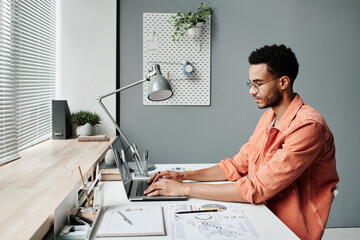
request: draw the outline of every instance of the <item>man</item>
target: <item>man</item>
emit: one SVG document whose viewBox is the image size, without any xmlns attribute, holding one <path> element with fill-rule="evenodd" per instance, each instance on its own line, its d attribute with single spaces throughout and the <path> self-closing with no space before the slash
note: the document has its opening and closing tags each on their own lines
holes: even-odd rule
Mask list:
<svg viewBox="0 0 360 240">
<path fill-rule="evenodd" d="M 149 196 L 160 195 L 184 195 L 213 200 L 236 202 L 249 202 L 253 204 L 263 203 L 301 239 L 320 239 L 322 235 L 327 222 L 334 191 L 336 184 L 339 180 L 335 164 L 335 149 L 333 136 L 322 116 L 311 107 L 303 102 L 299 95 L 293 92 L 293 85 L 297 75 L 299 66 L 295 55 L 290 48 L 283 45 L 263 46 L 250 54 L 249 82 L 250 92 L 259 108 L 272 108 L 264 113 L 248 143 L 242 146 L 238 154 L 231 159 L 224 159 L 217 165 L 207 169 L 185 172 L 179 172 L 165 171 L 154 175 L 149 181 L 154 183 L 144 192 Z M 209 181 L 229 180 L 233 183 L 227 184 L 200 184 L 182 183 L 183 180 Z M 164 180 L 158 182 L 159 177 Z"/>
</svg>

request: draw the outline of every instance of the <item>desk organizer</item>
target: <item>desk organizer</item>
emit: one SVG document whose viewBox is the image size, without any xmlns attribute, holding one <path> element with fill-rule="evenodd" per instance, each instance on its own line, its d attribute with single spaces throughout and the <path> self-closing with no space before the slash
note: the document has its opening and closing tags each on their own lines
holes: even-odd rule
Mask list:
<svg viewBox="0 0 360 240">
<path fill-rule="evenodd" d="M 79 190 L 78 186 L 74 188 L 58 207 L 55 211 L 54 216 L 54 233 L 55 239 L 89 239 L 94 228 L 101 213 L 102 208 L 104 199 L 103 183 L 98 182 L 101 177 L 101 173 L 98 173 L 94 182 L 90 182 L 86 184 L 87 191 L 89 194 L 89 198 L 91 207 L 81 207 L 83 206 L 87 206 L 86 203 L 85 196 L 79 196 Z M 93 222 L 90 225 L 89 220 Z M 84 193 L 84 191 L 80 191 L 80 193 Z M 81 217 L 86 218 L 81 220 Z M 84 225 L 78 225 L 80 224 L 86 224 Z"/>
<path fill-rule="evenodd" d="M 72 209 L 70 212 L 71 214 L 85 218 L 92 221 L 92 224 L 78 225 L 66 225 L 60 233 L 58 239 L 62 240 L 63 239 L 82 239 L 86 240 L 89 239 L 94 228 L 101 213 L 102 206 L 101 208 L 100 204 L 90 208 L 86 208 L 84 207 Z"/>
</svg>

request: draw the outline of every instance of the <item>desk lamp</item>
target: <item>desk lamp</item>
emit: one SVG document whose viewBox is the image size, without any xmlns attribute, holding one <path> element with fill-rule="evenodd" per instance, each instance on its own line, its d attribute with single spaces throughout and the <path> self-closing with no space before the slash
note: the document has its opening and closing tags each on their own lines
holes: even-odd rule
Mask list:
<svg viewBox="0 0 360 240">
<path fill-rule="evenodd" d="M 139 169 L 140 174 L 144 175 L 144 171 L 140 165 L 139 160 L 140 160 L 140 156 L 135 143 L 131 144 L 124 134 L 121 130 L 119 126 L 115 121 L 101 100 L 114 94 L 140 84 L 144 82 L 149 81 L 147 90 L 148 94 L 148 99 L 152 101 L 163 101 L 169 99 L 173 94 L 171 87 L 168 81 L 162 76 L 159 65 L 155 64 L 152 68 L 153 68 L 151 72 L 146 76 L 146 78 L 116 90 L 107 94 L 101 96 L 97 96 L 96 99 L 106 114 L 119 132 L 121 137 L 129 147 L 131 151 L 133 159 Z"/>
</svg>

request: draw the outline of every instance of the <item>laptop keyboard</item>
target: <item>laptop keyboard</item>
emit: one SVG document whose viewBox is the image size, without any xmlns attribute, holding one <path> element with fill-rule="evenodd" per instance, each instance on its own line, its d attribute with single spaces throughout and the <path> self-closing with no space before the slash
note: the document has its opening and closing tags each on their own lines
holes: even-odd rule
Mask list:
<svg viewBox="0 0 360 240">
<path fill-rule="evenodd" d="M 138 184 L 136 194 L 136 196 L 144 196 L 144 191 L 151 185 L 146 182 L 148 181 L 139 181 Z"/>
</svg>

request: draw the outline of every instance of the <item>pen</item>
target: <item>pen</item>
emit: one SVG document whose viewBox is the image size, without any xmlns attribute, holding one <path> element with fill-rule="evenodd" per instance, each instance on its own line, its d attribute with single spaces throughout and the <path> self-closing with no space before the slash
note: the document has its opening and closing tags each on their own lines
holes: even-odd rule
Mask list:
<svg viewBox="0 0 360 240">
<path fill-rule="evenodd" d="M 175 214 L 180 214 L 195 213 L 210 212 L 218 212 L 218 209 L 209 209 L 207 210 L 199 210 L 187 211 L 183 211 L 175 212 Z"/>
<path fill-rule="evenodd" d="M 116 212 L 125 220 L 123 221 L 125 221 L 131 225 L 133 225 L 133 223 L 123 214 L 119 211 Z"/>
<path fill-rule="evenodd" d="M 88 205 L 88 206 L 90 209 L 91 205 L 87 191 L 84 180 L 80 166 L 78 166 L 78 167 L 80 174 L 82 182 L 83 188 L 86 198 Z"/>
</svg>

